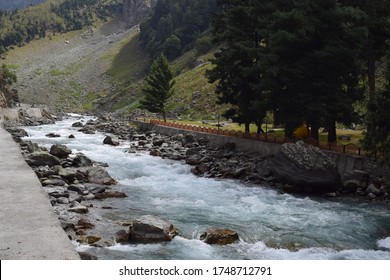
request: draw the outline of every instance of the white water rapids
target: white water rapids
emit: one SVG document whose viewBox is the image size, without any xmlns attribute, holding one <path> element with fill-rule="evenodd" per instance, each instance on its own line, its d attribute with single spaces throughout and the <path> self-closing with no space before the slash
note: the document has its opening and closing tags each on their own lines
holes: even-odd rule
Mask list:
<svg viewBox="0 0 390 280">
<path fill-rule="evenodd" d="M 313 198 L 284 194 L 266 186 L 249 185 L 238 181 L 209 179 L 197 177 L 191 174 L 189 166 L 182 162 L 167 160 L 141 153 L 133 154 L 124 152 L 129 148 L 130 142 L 123 142 L 117 147 L 103 145 L 104 134 L 86 135 L 71 127 L 72 123 L 81 120 L 85 122 L 89 118 L 73 115 L 71 117 L 52 125 L 25 128 L 29 135 L 25 139 L 49 148 L 54 143 L 66 144 L 74 153 L 81 152 L 96 161 L 108 163 L 108 172 L 120 183 L 112 188 L 126 193 L 128 198 L 107 200 L 102 204 L 109 204 L 114 209 L 104 210 L 96 206 L 90 211 L 106 224 L 107 231 L 114 231 L 113 227 L 120 221 L 130 220 L 142 215 L 149 214 L 158 216 L 171 222 L 179 229 L 181 234 L 169 243 L 117 245 L 106 248 L 99 248 L 77 245 L 79 251 L 87 251 L 95 255 L 100 259 L 291 259 L 390 259 L 390 206 L 354 200 Z M 240 237 L 240 243 L 224 246 L 208 245 L 199 240 L 199 236 L 209 227 L 228 228 L 237 231 Z M 44 135 L 51 132 L 61 134 L 60 138 L 48 138 Z M 68 139 L 69 134 L 75 135 L 75 139 Z"/>
</svg>

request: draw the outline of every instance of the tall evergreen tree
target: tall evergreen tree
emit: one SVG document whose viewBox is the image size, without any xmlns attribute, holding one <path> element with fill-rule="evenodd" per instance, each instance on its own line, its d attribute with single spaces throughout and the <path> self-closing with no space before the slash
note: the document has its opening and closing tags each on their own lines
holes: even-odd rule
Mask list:
<svg viewBox="0 0 390 280">
<path fill-rule="evenodd" d="M 262 55 L 262 35 L 257 28 L 258 24 L 259 15 L 253 13 L 251 0 L 222 0 L 217 2 L 226 9 L 217 17 L 213 25 L 213 30 L 214 38 L 223 46 L 212 61 L 215 67 L 208 71 L 206 74 L 210 82 L 216 83 L 216 90 L 220 104 L 230 104 L 231 108 L 225 113 L 226 117 L 245 125 L 245 131 L 249 133 L 250 127 L 250 123 L 256 123 L 260 128 L 266 113 L 268 105 L 268 91 L 263 89 L 261 85 L 262 78 L 262 73 L 257 70 L 256 65 L 261 63 Z"/>
<path fill-rule="evenodd" d="M 330 0 L 316 1 L 305 0 L 301 1 L 276 1 L 282 4 L 273 12 L 268 27 L 269 31 L 267 60 L 268 78 L 274 80 L 273 95 L 273 102 L 280 120 L 286 124 L 286 135 L 291 136 L 295 128 L 305 121 L 311 128 L 311 135 L 315 140 L 319 138 L 318 130 L 321 125 L 327 125 L 330 130 L 328 141 L 332 142 L 336 139 L 335 128 L 335 121 L 350 121 L 351 104 L 357 97 L 357 88 L 360 71 L 359 56 L 361 52 L 365 31 L 362 21 L 363 14 L 354 8 L 340 6 L 336 0 Z"/>
<path fill-rule="evenodd" d="M 377 102 L 375 99 L 377 95 L 377 68 L 378 62 L 386 53 L 389 47 L 390 29 L 390 3 L 386 0 L 342 0 L 342 2 L 362 10 L 366 15 L 366 24 L 368 31 L 368 36 L 366 41 L 364 54 L 365 60 L 368 89 L 368 96 L 367 129 L 368 134 L 375 133 L 374 128 L 374 124 L 370 122 L 374 117 L 370 115 L 375 113 L 375 107 Z"/>
<path fill-rule="evenodd" d="M 156 113 L 162 114 L 164 121 L 166 121 L 167 103 L 168 99 L 172 96 L 174 90 L 173 88 L 174 84 L 173 75 L 170 69 L 168 61 L 165 55 L 161 54 L 152 64 L 150 73 L 145 79 L 145 85 L 142 90 L 145 95 L 144 99 L 140 101 L 140 108 L 145 109 L 151 112 Z"/>
</svg>

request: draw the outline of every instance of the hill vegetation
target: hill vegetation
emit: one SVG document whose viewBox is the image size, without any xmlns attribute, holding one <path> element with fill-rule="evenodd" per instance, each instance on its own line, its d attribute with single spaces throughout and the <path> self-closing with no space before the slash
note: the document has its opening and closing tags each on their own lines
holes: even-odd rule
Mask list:
<svg viewBox="0 0 390 280">
<path fill-rule="evenodd" d="M 0 0 L 0 10 L 6 10 L 10 11 L 11 10 L 22 9 L 31 5 L 35 5 L 46 1 L 48 0 L 11 0 L 13 1 L 7 0 Z"/>
<path fill-rule="evenodd" d="M 21 46 L 37 38 L 43 38 L 47 36 L 54 36 L 58 33 L 80 30 L 86 26 L 91 26 L 96 19 L 104 20 L 116 13 L 121 4 L 119 0 L 50 0 L 39 5 L 29 7 L 23 10 L 7 11 L 0 11 L 0 55 L 6 52 L 11 46 Z"/>
</svg>

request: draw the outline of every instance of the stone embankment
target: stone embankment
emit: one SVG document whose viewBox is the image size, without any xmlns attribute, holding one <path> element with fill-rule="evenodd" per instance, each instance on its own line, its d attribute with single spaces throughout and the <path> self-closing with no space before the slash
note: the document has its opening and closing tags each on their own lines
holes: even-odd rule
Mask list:
<svg viewBox="0 0 390 280">
<path fill-rule="evenodd" d="M 18 146 L 13 140 L 10 134 L 2 128 L 2 124 L 0 119 L 0 190 L 1 194 L 0 199 L 0 222 L 1 226 L 0 233 L 0 259 L 5 260 L 62 260 L 79 259 L 77 252 L 62 229 L 59 222 L 39 181 L 34 173 L 24 160 Z"/>
</svg>

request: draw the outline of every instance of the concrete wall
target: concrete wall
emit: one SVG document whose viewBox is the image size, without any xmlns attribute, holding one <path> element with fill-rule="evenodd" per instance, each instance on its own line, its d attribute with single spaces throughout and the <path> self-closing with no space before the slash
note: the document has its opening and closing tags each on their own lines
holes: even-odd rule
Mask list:
<svg viewBox="0 0 390 280">
<path fill-rule="evenodd" d="M 203 138 L 209 140 L 210 143 L 217 145 L 222 145 L 229 142 L 235 143 L 238 151 L 249 152 L 256 152 L 265 157 L 275 155 L 280 149 L 281 145 L 276 143 L 270 143 L 239 138 L 220 135 L 210 134 L 179 129 L 140 122 L 134 122 L 138 127 L 145 130 L 151 130 L 163 135 L 173 136 L 179 134 L 195 134 L 199 138 Z M 367 162 L 366 158 L 346 154 L 334 153 L 335 152 L 322 151 L 336 162 L 338 170 L 340 174 L 345 174 L 357 169 L 363 169 L 367 166 Z"/>
</svg>

